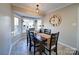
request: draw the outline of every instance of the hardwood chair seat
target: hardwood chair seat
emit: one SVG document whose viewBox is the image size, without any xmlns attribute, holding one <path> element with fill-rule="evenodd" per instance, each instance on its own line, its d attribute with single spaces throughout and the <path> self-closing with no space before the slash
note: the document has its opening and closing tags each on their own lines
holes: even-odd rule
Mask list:
<svg viewBox="0 0 79 59">
<path fill-rule="evenodd" d="M 48 51 L 50 46 L 49 45 L 45 45 L 45 47 Z M 55 45 L 51 46 L 51 49 L 54 49 L 55 47 Z"/>
<path fill-rule="evenodd" d="M 48 44 L 48 43 L 44 43 L 43 45 L 45 49 L 46 48 L 48 51 L 50 47 Z M 55 45 L 52 45 L 51 48 L 52 51 L 55 47 Z"/>
</svg>

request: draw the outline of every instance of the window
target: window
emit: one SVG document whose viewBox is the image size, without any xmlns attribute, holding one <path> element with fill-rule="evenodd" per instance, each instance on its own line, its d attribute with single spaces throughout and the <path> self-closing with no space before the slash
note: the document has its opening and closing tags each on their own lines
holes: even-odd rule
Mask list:
<svg viewBox="0 0 79 59">
<path fill-rule="evenodd" d="M 37 20 L 37 29 L 40 29 L 42 24 L 42 21 L 41 20 Z"/>
<path fill-rule="evenodd" d="M 26 31 L 26 29 L 28 29 L 28 28 L 34 28 L 34 20 L 25 18 L 23 19 L 23 30 L 22 30 L 24 32 Z M 29 27 L 27 28 L 27 27 Z"/>
<path fill-rule="evenodd" d="M 15 17 L 14 18 L 14 36 L 18 34 L 20 34 L 19 23 L 19 18 Z"/>
<path fill-rule="evenodd" d="M 33 27 L 34 23 L 34 20 L 24 19 L 22 20 L 24 21 L 23 24 L 24 25 L 27 27 L 28 25 L 29 28 L 33 28 L 34 26 Z"/>
<path fill-rule="evenodd" d="M 17 25 L 15 26 L 19 25 L 18 22 L 19 24 L 18 19 L 17 17 L 14 17 L 14 25 Z"/>
</svg>

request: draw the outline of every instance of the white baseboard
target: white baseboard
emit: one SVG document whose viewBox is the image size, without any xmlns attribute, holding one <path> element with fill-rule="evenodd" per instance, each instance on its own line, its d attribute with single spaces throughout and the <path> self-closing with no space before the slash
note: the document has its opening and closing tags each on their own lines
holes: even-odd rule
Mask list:
<svg viewBox="0 0 79 59">
<path fill-rule="evenodd" d="M 67 44 L 63 43 L 59 41 L 58 43 L 69 48 L 73 50 L 77 50 L 77 48 L 75 48 Z"/>
</svg>

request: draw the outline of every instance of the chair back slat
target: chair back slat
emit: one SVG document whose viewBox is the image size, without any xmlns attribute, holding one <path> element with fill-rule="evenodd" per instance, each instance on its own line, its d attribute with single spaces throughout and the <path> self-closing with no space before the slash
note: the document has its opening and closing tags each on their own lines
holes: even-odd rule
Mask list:
<svg viewBox="0 0 79 59">
<path fill-rule="evenodd" d="M 52 33 L 51 36 L 50 42 L 49 46 L 50 44 L 50 48 L 51 50 L 51 46 L 54 45 L 57 47 L 58 38 L 59 36 L 59 32 L 57 33 Z"/>
<path fill-rule="evenodd" d="M 51 34 L 51 30 L 49 29 L 44 29 L 44 33 L 47 34 Z"/>
<path fill-rule="evenodd" d="M 44 33 L 44 29 L 40 29 L 39 31 L 40 33 Z"/>
<path fill-rule="evenodd" d="M 34 32 L 30 32 L 29 30 L 29 36 L 31 40 L 32 40 L 34 36 Z"/>
</svg>

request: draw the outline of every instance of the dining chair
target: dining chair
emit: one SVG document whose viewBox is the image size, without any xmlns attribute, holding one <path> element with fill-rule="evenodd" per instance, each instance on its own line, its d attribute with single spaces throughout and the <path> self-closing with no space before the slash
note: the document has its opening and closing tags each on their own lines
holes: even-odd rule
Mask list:
<svg viewBox="0 0 79 59">
<path fill-rule="evenodd" d="M 49 29 L 44 29 L 44 33 L 47 34 L 51 35 L 49 34 L 51 34 L 51 30 Z"/>
<path fill-rule="evenodd" d="M 44 29 L 40 29 L 39 31 L 40 33 L 44 33 Z"/>
<path fill-rule="evenodd" d="M 46 54 L 48 54 L 45 52 L 48 51 L 50 56 L 52 51 L 56 52 L 56 56 L 57 54 L 57 46 L 59 34 L 59 32 L 57 33 L 52 33 L 51 35 L 51 39 L 50 37 L 49 43 L 45 43 L 47 42 L 43 43 L 43 47 L 45 48 L 43 52 Z M 45 50 L 46 50 L 46 51 L 45 51 Z"/>
<path fill-rule="evenodd" d="M 27 45 L 28 47 L 29 39 L 29 30 L 26 30 L 26 34 L 27 40 Z"/>
<path fill-rule="evenodd" d="M 35 36 L 34 32 L 29 32 L 30 43 L 29 47 L 29 51 L 31 51 L 31 48 L 34 47 L 34 56 L 37 51 L 36 50 L 36 47 L 38 49 L 40 45 L 39 42 L 35 37 Z"/>
<path fill-rule="evenodd" d="M 30 36 L 29 35 L 30 31 L 34 31 L 34 28 L 30 28 L 29 30 L 26 30 L 27 38 L 27 45 L 28 47 L 28 43 L 30 42 Z"/>
</svg>

